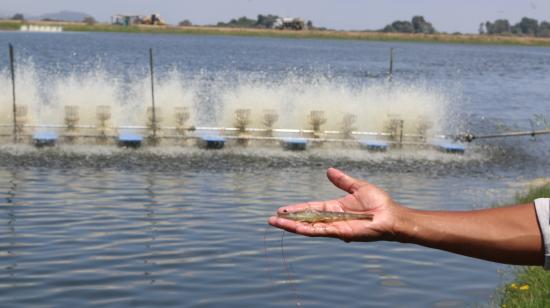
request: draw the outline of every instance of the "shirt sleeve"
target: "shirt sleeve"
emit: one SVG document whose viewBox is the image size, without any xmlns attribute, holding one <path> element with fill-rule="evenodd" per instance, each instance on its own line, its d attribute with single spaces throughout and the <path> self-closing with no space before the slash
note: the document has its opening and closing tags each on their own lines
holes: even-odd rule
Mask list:
<svg viewBox="0 0 550 308">
<path fill-rule="evenodd" d="M 550 270 L 550 198 L 539 198 L 534 201 L 537 215 L 538 221 L 541 231 L 543 238 L 544 243 L 545 259 L 544 267 L 546 270 Z"/>
</svg>

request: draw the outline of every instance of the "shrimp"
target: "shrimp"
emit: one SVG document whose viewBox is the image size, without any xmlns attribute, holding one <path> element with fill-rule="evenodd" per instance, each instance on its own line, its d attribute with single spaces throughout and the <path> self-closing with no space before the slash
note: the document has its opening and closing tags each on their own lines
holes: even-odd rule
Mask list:
<svg viewBox="0 0 550 308">
<path fill-rule="evenodd" d="M 321 211 L 309 208 L 304 210 L 296 212 L 287 212 L 285 209 L 283 213 L 278 213 L 277 216 L 283 218 L 291 220 L 310 223 L 325 222 L 330 222 L 352 220 L 373 220 L 374 214 L 360 214 L 345 212 Z"/>
</svg>

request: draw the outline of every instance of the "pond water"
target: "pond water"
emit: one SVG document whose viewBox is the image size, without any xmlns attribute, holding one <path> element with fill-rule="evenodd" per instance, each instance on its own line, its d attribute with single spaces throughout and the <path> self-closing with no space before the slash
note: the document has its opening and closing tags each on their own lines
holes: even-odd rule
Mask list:
<svg viewBox="0 0 550 308">
<path fill-rule="evenodd" d="M 416 246 L 392 243 L 354 243 L 284 234 L 284 259 L 281 249 L 282 232 L 267 226 L 267 218 L 284 204 L 339 197 L 343 194 L 326 181 L 325 169 L 333 165 L 388 190 L 399 203 L 419 209 L 469 210 L 507 202 L 532 179 L 548 176 L 550 143 L 547 137 L 524 137 L 472 143 L 463 156 L 422 149 L 401 148 L 385 153 L 368 153 L 358 149 L 327 145 L 303 152 L 290 152 L 274 147 L 229 147 L 215 152 L 189 146 L 162 145 L 133 150 L 91 144 L 65 145 L 38 150 L 27 144 L 0 143 L 0 301 L 7 306 L 149 306 L 206 307 L 248 306 L 371 307 L 458 307 L 490 304 L 510 267 Z M 59 124 L 61 105 L 74 104 L 85 110 L 99 104 L 113 106 L 113 118 L 120 124 L 138 124 L 149 101 L 148 48 L 154 48 L 158 103 L 167 117 L 172 107 L 179 104 L 191 107 L 193 125 L 231 125 L 234 108 L 250 108 L 253 113 L 267 108 L 279 111 L 281 127 L 305 128 L 309 110 L 325 110 L 329 130 L 344 112 L 356 113 L 358 129 L 377 130 L 388 114 L 401 114 L 409 124 L 427 117 L 438 134 L 469 132 L 478 134 L 545 127 L 542 119 L 550 117 L 550 48 L 490 46 L 229 37 L 88 33 L 41 34 L 0 32 L 0 46 L 14 45 L 17 57 L 17 93 L 37 124 Z M 0 58 L 0 122 L 9 123 L 11 91 L 7 54 Z M 388 49 L 395 50 L 395 68 L 392 83 L 387 83 Z"/>
</svg>

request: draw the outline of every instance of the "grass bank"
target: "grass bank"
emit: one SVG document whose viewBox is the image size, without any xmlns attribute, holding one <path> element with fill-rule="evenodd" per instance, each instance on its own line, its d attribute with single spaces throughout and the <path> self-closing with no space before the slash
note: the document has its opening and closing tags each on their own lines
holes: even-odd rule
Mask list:
<svg viewBox="0 0 550 308">
<path fill-rule="evenodd" d="M 505 286 L 502 292 L 503 296 L 499 306 L 508 308 L 515 307 L 535 307 L 539 308 L 550 307 L 550 271 L 546 271 L 539 267 L 518 267 L 515 280 Z M 525 203 L 530 202 L 537 198 L 544 197 L 550 197 L 550 181 L 545 183 L 536 185 L 530 188 L 526 193 L 516 195 L 516 203 Z"/>
<path fill-rule="evenodd" d="M 431 35 L 421 34 L 387 33 L 368 31 L 355 31 L 313 30 L 301 31 L 266 29 L 228 28 L 201 26 L 184 27 L 166 26 L 149 26 L 143 25 L 126 27 L 101 23 L 90 25 L 82 23 L 56 22 L 25 22 L 5 20 L 0 22 L 0 30 L 18 30 L 22 24 L 52 25 L 63 26 L 65 31 L 86 32 L 113 32 L 136 33 L 152 33 L 194 35 L 223 35 L 290 38 L 301 39 L 328 39 L 351 40 L 380 41 L 393 41 L 439 43 L 474 44 L 524 45 L 529 46 L 550 46 L 550 38 L 519 37 L 509 36 L 469 35 L 435 34 Z"/>
</svg>

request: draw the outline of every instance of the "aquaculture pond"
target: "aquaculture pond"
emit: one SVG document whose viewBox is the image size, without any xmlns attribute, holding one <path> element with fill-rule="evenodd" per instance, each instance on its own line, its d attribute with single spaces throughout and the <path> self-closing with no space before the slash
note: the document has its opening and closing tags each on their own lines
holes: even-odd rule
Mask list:
<svg viewBox="0 0 550 308">
<path fill-rule="evenodd" d="M 396 243 L 345 243 L 334 239 L 306 238 L 282 232 L 267 225 L 267 219 L 279 206 L 303 201 L 333 198 L 344 195 L 326 180 L 325 170 L 332 165 L 384 188 L 400 203 L 418 209 L 471 210 L 507 202 L 531 180 L 550 175 L 549 138 L 542 136 L 473 141 L 463 154 L 442 153 L 430 148 L 404 147 L 376 153 L 338 143 L 327 143 L 301 151 L 287 151 L 275 144 L 228 145 L 222 150 L 204 150 L 189 142 L 128 149 L 90 143 L 63 144 L 50 148 L 35 148 L 29 143 L 13 144 L 8 138 L 0 146 L 0 302 L 4 306 L 231 307 L 404 307 L 459 307 L 491 304 L 497 288 L 506 281 L 510 267 L 416 246 Z M 148 49 L 154 48 L 156 100 L 164 120 L 170 118 L 173 106 L 188 106 L 191 116 L 188 123 L 198 126 L 231 126 L 236 108 L 250 108 L 257 126 L 263 109 L 277 110 L 280 128 L 307 128 L 310 110 L 324 110 L 326 130 L 336 128 L 343 113 L 355 113 L 357 130 L 381 131 L 388 116 L 402 116 L 407 130 L 428 122 L 434 134 L 454 135 L 463 132 L 483 134 L 544 128 L 550 115 L 550 49 L 540 47 L 428 44 L 323 40 L 98 33 L 30 33 L 0 32 L 0 47 L 6 47 L 0 58 L 0 124 L 10 124 L 12 98 L 7 49 L 13 43 L 16 57 L 17 102 L 28 106 L 29 120 L 38 125 L 62 123 L 63 105 L 80 105 L 82 122 L 95 117 L 95 105 L 111 105 L 113 121 L 121 125 L 140 125 L 151 100 Z M 390 48 L 394 48 L 394 69 L 391 83 L 387 77 Z"/>
</svg>

